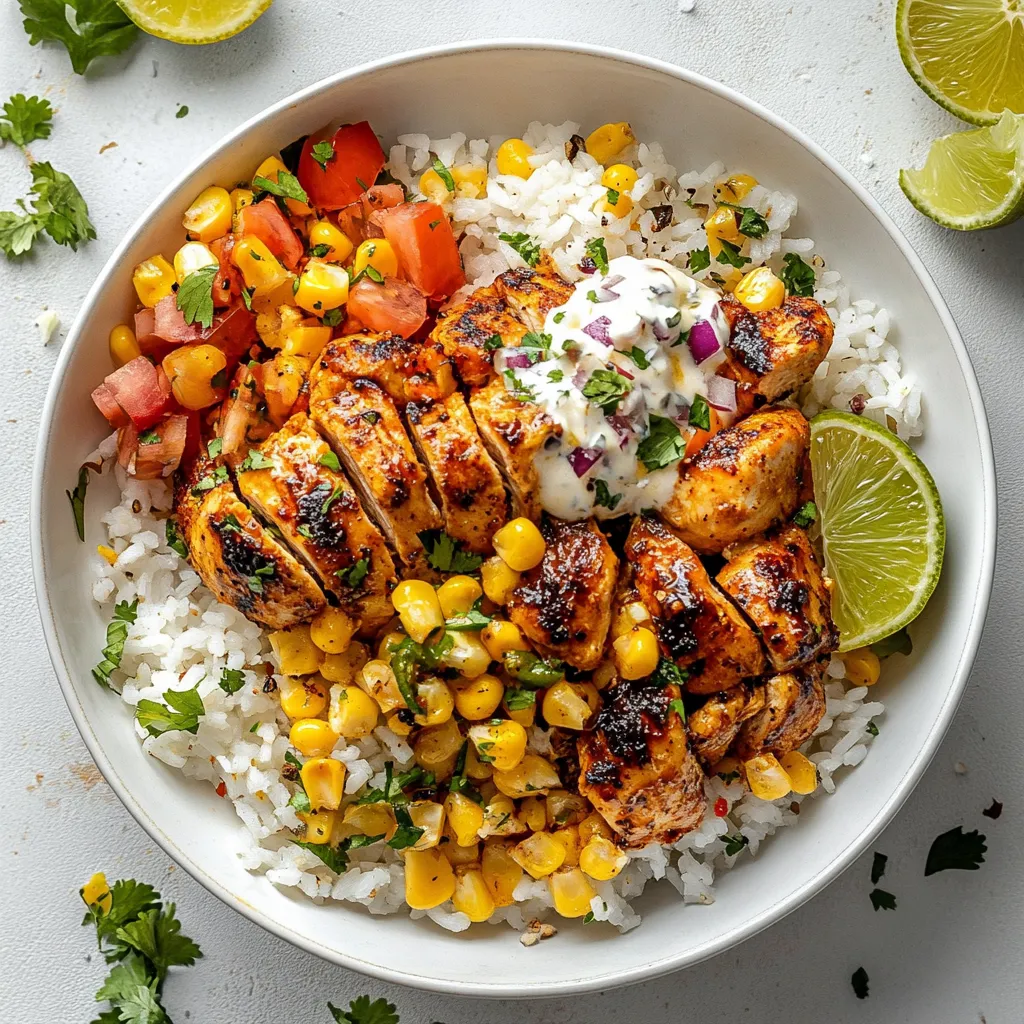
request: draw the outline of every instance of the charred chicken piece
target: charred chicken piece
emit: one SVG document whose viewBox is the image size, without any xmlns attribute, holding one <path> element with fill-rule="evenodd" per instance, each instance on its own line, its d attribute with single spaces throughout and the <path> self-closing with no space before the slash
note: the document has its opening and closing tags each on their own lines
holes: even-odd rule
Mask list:
<svg viewBox="0 0 1024 1024">
<path fill-rule="evenodd" d="M 551 257 L 543 253 L 535 266 L 513 269 L 500 274 L 494 282 L 495 292 L 504 299 L 511 311 L 533 331 L 542 332 L 548 312 L 568 301 L 573 292 L 573 287 L 560 276 Z"/>
<path fill-rule="evenodd" d="M 526 637 L 546 655 L 557 657 L 582 670 L 593 670 L 600 662 L 610 624 L 612 599 L 616 584 L 618 561 L 604 536 L 593 520 L 570 522 L 547 517 L 540 526 L 547 546 L 540 564 L 525 574 L 510 596 L 507 606 L 509 618 L 520 628 Z"/>
<path fill-rule="evenodd" d="M 669 500 L 659 511 L 685 541 L 702 554 L 718 553 L 729 545 L 746 540 L 787 520 L 798 505 L 809 442 L 809 424 L 798 410 L 787 408 L 769 408 L 754 414 L 714 435 L 690 463 L 680 463 L 679 478 Z"/>
<path fill-rule="evenodd" d="M 273 630 L 288 628 L 311 618 L 325 606 L 326 601 L 320 588 L 306 569 L 255 517 L 248 507 L 234 494 L 226 466 L 206 457 L 199 457 L 176 488 L 175 504 L 179 529 L 189 549 L 189 561 L 207 587 L 218 600 L 236 608 L 252 621 Z"/>
<path fill-rule="evenodd" d="M 397 581 L 394 564 L 381 533 L 366 516 L 345 474 L 330 467 L 339 463 L 305 414 L 297 414 L 260 446 L 258 464 L 267 468 L 244 469 L 237 474 L 239 490 L 245 499 L 280 530 L 286 542 L 319 577 L 338 603 L 352 618 L 360 620 L 362 635 L 373 635 L 395 614 L 389 596 Z"/>
<path fill-rule="evenodd" d="M 765 688 L 746 682 L 725 692 L 711 695 L 701 707 L 689 713 L 686 722 L 689 739 L 696 756 L 706 765 L 713 766 L 724 757 L 736 737 L 742 723 L 760 711 L 765 705 Z"/>
<path fill-rule="evenodd" d="M 729 690 L 744 679 L 761 675 L 766 667 L 765 656 L 758 638 L 737 609 L 717 588 L 694 551 L 659 520 L 647 515 L 636 518 L 626 542 L 624 555 L 633 565 L 636 587 L 653 621 L 663 655 L 689 674 L 684 686 L 689 692 L 706 694 Z"/>
<path fill-rule="evenodd" d="M 729 551 L 729 561 L 716 577 L 718 584 L 728 593 L 760 631 L 772 667 L 780 673 L 808 662 L 837 648 L 840 636 L 830 614 L 830 595 L 807 534 L 796 525 L 788 525 L 766 539 L 749 541 Z"/>
</svg>

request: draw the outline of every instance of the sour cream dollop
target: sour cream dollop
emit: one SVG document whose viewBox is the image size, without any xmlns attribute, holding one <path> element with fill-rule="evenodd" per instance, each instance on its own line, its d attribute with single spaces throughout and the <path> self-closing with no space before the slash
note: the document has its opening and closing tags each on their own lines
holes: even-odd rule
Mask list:
<svg viewBox="0 0 1024 1024">
<path fill-rule="evenodd" d="M 551 515 L 571 520 L 589 517 L 608 518 L 663 505 L 672 492 L 685 442 L 707 417 L 708 383 L 723 360 L 729 330 L 719 306 L 720 294 L 664 261 L 623 256 L 610 261 L 606 274 L 579 281 L 567 303 L 547 313 L 543 334 L 528 335 L 521 347 L 497 351 L 495 364 L 510 391 L 541 406 L 561 430 L 535 457 L 541 504 Z M 721 396 L 722 381 L 713 389 Z"/>
</svg>

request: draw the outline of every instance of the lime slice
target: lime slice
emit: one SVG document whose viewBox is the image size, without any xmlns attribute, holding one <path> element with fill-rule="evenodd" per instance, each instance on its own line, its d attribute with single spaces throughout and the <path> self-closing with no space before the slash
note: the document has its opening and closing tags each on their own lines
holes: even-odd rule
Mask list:
<svg viewBox="0 0 1024 1024">
<path fill-rule="evenodd" d="M 1007 111 L 995 125 L 941 137 L 933 142 L 924 166 L 919 169 L 905 169 L 900 171 L 900 186 L 917 209 L 944 227 L 962 230 L 972 230 L 995 227 L 1009 223 L 1024 214 L 1024 116 Z"/>
<path fill-rule="evenodd" d="M 147 33 L 181 44 L 206 44 L 226 39 L 239 33 L 255 21 L 270 5 L 273 0 L 118 0 L 119 4 L 137 26 Z"/>
<path fill-rule="evenodd" d="M 896 15 L 896 34 L 902 60 L 917 83 L 932 99 L 963 120 L 982 125 L 996 123 L 1004 109 L 1024 114 L 1024 0 L 899 0 Z"/>
<path fill-rule="evenodd" d="M 890 431 L 868 419 L 845 412 L 825 411 L 811 419 L 811 458 L 815 499 L 819 512 L 826 570 L 836 583 L 831 610 L 841 634 L 841 652 L 872 644 L 907 625 L 922 611 L 938 581 L 943 560 L 945 529 L 940 497 L 930 473 L 908 445 Z"/>
</svg>

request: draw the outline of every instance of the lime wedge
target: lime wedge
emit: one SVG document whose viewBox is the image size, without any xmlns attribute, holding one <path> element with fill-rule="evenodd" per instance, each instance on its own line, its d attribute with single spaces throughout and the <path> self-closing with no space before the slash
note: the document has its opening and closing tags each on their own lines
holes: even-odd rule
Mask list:
<svg viewBox="0 0 1024 1024">
<path fill-rule="evenodd" d="M 945 529 L 940 497 L 930 473 L 908 445 L 890 431 L 868 419 L 841 411 L 825 411 L 811 419 L 811 464 L 827 573 L 834 579 L 832 613 L 841 635 L 841 652 L 872 644 L 906 626 L 922 611 L 939 579 L 944 554 Z"/>
<path fill-rule="evenodd" d="M 906 67 L 919 86 L 935 101 L 963 120 L 980 125 L 996 123 L 1004 109 L 1024 114 L 1024 0 L 899 0 L 896 13 L 896 33 L 900 53 Z"/>
<path fill-rule="evenodd" d="M 118 0 L 119 5 L 138 27 L 149 34 L 181 44 L 206 44 L 226 39 L 242 31 L 258 18 L 270 5 L 273 0 Z"/>
<path fill-rule="evenodd" d="M 974 230 L 1007 224 L 1024 214 L 1024 116 L 1007 111 L 995 125 L 941 137 L 933 142 L 924 166 L 918 169 L 905 169 L 900 171 L 900 186 L 917 209 L 944 227 L 962 230 Z"/>
</svg>

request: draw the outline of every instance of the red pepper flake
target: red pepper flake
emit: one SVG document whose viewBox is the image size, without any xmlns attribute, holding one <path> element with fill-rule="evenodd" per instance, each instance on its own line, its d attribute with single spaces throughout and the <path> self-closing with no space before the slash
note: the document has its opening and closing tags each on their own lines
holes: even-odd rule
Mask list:
<svg viewBox="0 0 1024 1024">
<path fill-rule="evenodd" d="M 714 812 L 717 817 L 725 817 L 727 814 L 729 809 L 727 800 L 723 797 L 719 797 L 714 804 Z"/>
<path fill-rule="evenodd" d="M 226 794 L 226 786 L 224 782 L 225 781 L 221 781 L 216 788 L 216 792 L 219 797 L 223 798 Z"/>
</svg>

